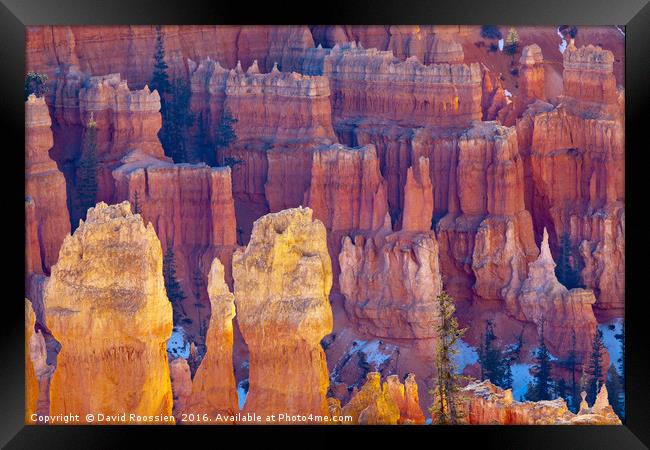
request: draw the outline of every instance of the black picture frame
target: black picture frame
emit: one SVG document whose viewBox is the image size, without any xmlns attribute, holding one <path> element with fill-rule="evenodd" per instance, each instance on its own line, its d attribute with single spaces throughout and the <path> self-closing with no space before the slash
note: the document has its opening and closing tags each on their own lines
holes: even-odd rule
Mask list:
<svg viewBox="0 0 650 450">
<path fill-rule="evenodd" d="M 329 446 L 345 445 L 353 438 L 383 438 L 397 434 L 402 444 L 435 446 L 447 439 L 464 443 L 471 441 L 482 448 L 612 448 L 621 449 L 646 448 L 650 443 L 650 423 L 648 387 L 650 376 L 647 346 L 648 326 L 642 285 L 643 271 L 641 238 L 648 228 L 643 226 L 644 206 L 642 183 L 644 166 L 638 159 L 647 148 L 647 117 L 650 95 L 650 5 L 647 0 L 553 0 L 425 1 L 403 0 L 345 1 L 255 4 L 250 2 L 119 0 L 0 0 L 0 32 L 2 109 L 3 186 L 4 224 L 10 225 L 3 234 L 5 286 L 9 288 L 2 303 L 3 331 L 0 370 L 0 443 L 7 448 L 121 448 L 145 437 L 148 447 L 169 446 L 174 439 L 190 448 L 199 448 L 197 436 L 205 437 L 214 445 L 225 443 L 220 436 L 234 433 L 237 443 L 252 439 L 252 434 L 264 433 L 264 441 L 270 444 L 283 433 L 283 444 L 321 442 Z M 30 426 L 24 426 L 24 307 L 21 301 L 24 273 L 24 243 L 17 236 L 24 236 L 24 152 L 24 113 L 23 90 L 25 59 L 25 25 L 105 24 L 290 24 L 470 24 L 557 25 L 562 24 L 593 25 L 625 25 L 626 39 L 625 71 L 626 139 L 626 177 L 627 241 L 633 244 L 626 247 L 626 420 L 623 426 L 562 427 L 558 426 L 520 427 L 496 426 L 445 427 L 253 427 L 150 427 Z"/>
</svg>

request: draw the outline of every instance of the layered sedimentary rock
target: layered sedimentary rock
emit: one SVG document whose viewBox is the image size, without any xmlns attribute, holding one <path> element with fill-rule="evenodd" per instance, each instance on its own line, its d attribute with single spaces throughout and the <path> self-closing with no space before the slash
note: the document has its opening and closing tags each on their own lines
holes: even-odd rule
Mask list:
<svg viewBox="0 0 650 450">
<path fill-rule="evenodd" d="M 26 206 L 26 228 L 29 234 L 27 260 L 29 273 L 49 272 L 51 266 L 56 262 L 59 250 L 64 238 L 70 231 L 70 223 L 67 206 L 66 186 L 64 175 L 59 171 L 55 162 L 49 155 L 49 151 L 53 146 L 52 124 L 45 98 L 31 94 L 25 105 L 25 195 L 31 199 Z"/>
<path fill-rule="evenodd" d="M 511 126 L 515 124 L 518 117 L 520 117 L 528 105 L 537 100 L 545 100 L 545 73 L 543 57 L 541 49 L 536 43 L 523 47 L 519 62 L 520 66 L 519 71 L 519 77 L 520 81 L 519 90 L 513 101 L 508 103 L 508 106 L 499 112 L 498 117 L 503 125 Z"/>
<path fill-rule="evenodd" d="M 389 395 L 391 396 L 398 407 L 400 412 L 400 417 L 397 424 L 425 424 L 425 417 L 419 403 L 418 387 L 415 378 L 415 374 L 409 373 L 402 385 L 397 375 L 391 375 L 386 379 L 386 383 Z"/>
<path fill-rule="evenodd" d="M 328 298 L 332 282 L 331 262 L 327 249 L 325 227 L 319 220 L 312 220 L 312 211 L 308 208 L 297 208 L 263 216 L 254 223 L 251 239 L 245 250 L 236 251 L 233 258 L 234 291 L 239 327 L 250 352 L 249 389 L 243 411 L 261 414 L 315 414 L 324 415 L 328 413 L 326 394 L 329 383 L 325 355 L 320 343 L 321 339 L 332 331 L 332 313 Z"/>
<path fill-rule="evenodd" d="M 401 227 L 402 231 L 417 232 L 428 232 L 432 227 L 432 220 L 434 207 L 433 202 L 433 187 L 430 177 L 430 170 L 429 159 L 425 157 L 421 157 L 408 169 L 406 183 L 404 189 L 404 208 Z"/>
<path fill-rule="evenodd" d="M 85 72 L 101 75 L 119 72 L 136 87 L 142 87 L 152 79 L 156 45 L 156 26 L 57 26 L 27 27 L 27 69 L 47 73 L 52 80 L 58 65 L 77 65 Z M 269 71 L 276 61 L 285 70 L 294 70 L 305 48 L 314 47 L 314 42 L 307 26 L 187 26 L 167 25 L 161 27 L 161 36 L 165 51 L 165 62 L 169 65 L 171 73 L 184 74 L 186 59 L 198 60 L 208 57 L 221 61 L 229 67 L 234 67 L 239 59 L 247 66 L 257 59 L 264 71 Z"/>
<path fill-rule="evenodd" d="M 499 77 L 488 69 L 485 65 L 481 65 L 482 73 L 482 97 L 481 101 L 482 113 L 482 120 L 489 121 L 497 119 L 502 111 L 510 110 L 511 100 L 506 96 L 506 92 Z"/>
<path fill-rule="evenodd" d="M 233 319 L 235 315 L 234 295 L 230 291 L 224 280 L 224 266 L 217 257 L 212 263 L 208 278 L 208 293 L 210 297 L 211 311 L 210 321 L 206 339 L 207 350 L 193 380 L 190 404 L 192 409 L 206 413 L 213 417 L 217 414 L 233 415 L 238 411 L 236 385 L 233 368 Z"/>
<path fill-rule="evenodd" d="M 416 133 L 412 143 L 413 157 L 425 156 L 429 158 L 434 200 L 434 218 L 439 218 L 436 224 L 437 236 L 440 247 L 440 268 L 446 277 L 447 288 L 454 297 L 466 298 L 472 294 L 485 299 L 513 301 L 520 284 L 526 277 L 527 263 L 537 255 L 531 217 L 524 204 L 524 168 L 517 149 L 516 129 L 503 127 L 493 122 L 476 123 L 461 134 L 444 134 L 432 129 L 422 129 Z"/>
<path fill-rule="evenodd" d="M 170 246 L 174 249 L 178 277 L 188 283 L 197 269 L 206 278 L 214 256 L 219 256 L 228 266 L 237 241 L 235 209 L 232 193 L 231 168 L 226 167 L 212 168 L 204 164 L 176 164 L 153 158 L 141 152 L 132 152 L 121 160 L 121 165 L 112 172 L 115 186 L 115 197 L 117 201 L 127 200 L 138 205 L 138 212 L 145 220 L 153 225 L 164 249 Z M 231 280 L 231 272 L 226 270 L 226 279 Z M 189 285 L 185 285 L 186 293 L 190 292 Z"/>
<path fill-rule="evenodd" d="M 170 368 L 170 376 L 173 398 L 173 406 L 172 410 L 176 423 L 183 423 L 184 414 L 190 414 L 192 410 L 188 410 L 188 402 L 192 393 L 192 381 L 190 368 L 186 359 L 180 357 L 172 360 L 169 364 Z M 201 409 L 200 414 L 204 412 Z M 200 413 L 198 411 L 193 414 Z"/>
<path fill-rule="evenodd" d="M 374 146 L 370 145 L 358 148 L 351 148 L 337 144 L 314 150 L 309 190 L 305 196 L 305 202 L 314 212 L 314 216 L 323 222 L 329 231 L 371 231 L 382 227 L 387 211 L 386 186 L 379 169 L 379 160 Z"/>
<path fill-rule="evenodd" d="M 342 408 L 341 412 L 343 416 L 351 416 L 353 421 L 344 424 L 383 425 L 396 425 L 400 419 L 400 410 L 390 393 L 387 383 L 381 383 L 380 373 L 376 372 L 368 372 L 365 383 L 357 392 L 353 394 L 349 402 Z"/>
<path fill-rule="evenodd" d="M 434 64 L 426 66 L 413 56 L 402 63 L 389 51 L 380 51 L 374 48 L 364 49 L 353 42 L 341 46 L 337 45 L 331 49 L 314 49 L 307 52 L 302 69 L 304 73 L 327 76 L 330 81 L 332 96 L 332 110 L 337 121 L 372 120 L 391 121 L 397 124 L 409 126 L 437 125 L 442 126 L 464 126 L 473 120 L 479 120 L 481 116 L 481 72 L 478 64 Z"/>
<path fill-rule="evenodd" d="M 438 244 L 433 232 L 418 234 L 399 232 L 390 234 L 380 234 L 366 239 L 361 235 L 356 236 L 353 241 L 350 237 L 344 237 L 339 260 L 341 271 L 339 277 L 340 290 L 345 297 L 345 309 L 357 329 L 375 336 L 396 339 L 434 339 L 437 320 L 435 298 L 443 288 L 438 259 Z"/>
<path fill-rule="evenodd" d="M 548 241 L 548 234 L 545 229 L 538 259 L 529 265 L 528 272 L 528 277 L 524 282 L 518 297 L 519 317 L 543 327 L 545 339 L 552 353 L 556 355 L 565 356 L 572 348 L 573 333 L 575 333 L 576 344 L 576 350 L 584 359 L 590 351 L 593 337 L 596 331 L 597 323 L 592 307 L 596 300 L 592 291 L 577 288 L 569 290 L 557 281 L 554 270 L 556 265 L 551 254 Z"/>
<path fill-rule="evenodd" d="M 166 351 L 166 343 L 172 331 L 172 309 L 165 292 L 162 270 L 162 248 L 151 223 L 145 227 L 140 216 L 132 214 L 128 202 L 110 206 L 100 203 L 88 211 L 87 220 L 81 223 L 72 236 L 66 237 L 45 291 L 46 324 L 61 345 L 51 386 L 51 414 L 79 414 L 83 424 L 87 413 L 121 414 L 125 412 L 149 416 L 172 416 L 172 393 Z M 170 423 L 163 418 L 157 417 L 152 422 Z"/>
<path fill-rule="evenodd" d="M 527 195 L 527 202 L 535 218 L 536 232 L 540 236 L 544 226 L 549 228 L 552 249 L 559 247 L 560 236 L 566 234 L 574 251 L 572 269 L 582 272 L 582 278 L 587 287 L 594 290 L 597 300 L 596 306 L 604 308 L 623 306 L 624 290 L 624 123 L 620 89 L 616 89 L 612 66 L 612 53 L 589 45 L 580 49 L 569 47 L 564 54 L 564 93 L 557 108 L 539 103 L 531 105 L 517 125 L 521 152 L 530 175 L 532 190 Z"/>
<path fill-rule="evenodd" d="M 620 425 L 621 421 L 613 411 L 607 400 L 607 391 L 603 385 L 596 401 L 590 409 L 587 404 L 578 414 L 571 413 L 563 399 L 534 402 L 519 402 L 513 400 L 511 389 L 503 390 L 487 380 L 480 382 L 472 382 L 462 389 L 460 393 L 460 402 L 461 410 L 464 414 L 463 421 L 468 424 L 477 425 L 497 424 L 502 425 Z"/>
</svg>

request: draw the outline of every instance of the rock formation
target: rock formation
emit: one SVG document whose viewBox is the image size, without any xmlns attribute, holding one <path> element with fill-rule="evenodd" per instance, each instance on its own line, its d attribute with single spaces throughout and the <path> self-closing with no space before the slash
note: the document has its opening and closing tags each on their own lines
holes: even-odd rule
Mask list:
<svg viewBox="0 0 650 450">
<path fill-rule="evenodd" d="M 65 178 L 58 169 L 55 161 L 50 158 L 49 151 L 53 146 L 52 124 L 45 98 L 31 94 L 25 104 L 25 195 L 31 198 L 31 204 L 25 207 L 32 210 L 26 212 L 26 229 L 37 231 L 35 237 L 32 231 L 28 244 L 29 251 L 27 255 L 28 273 L 49 273 L 50 267 L 56 262 L 59 250 L 64 238 L 70 231 L 70 223 L 68 214 Z"/>
<path fill-rule="evenodd" d="M 531 105 L 517 125 L 522 157 L 531 181 L 527 202 L 536 222 L 536 235 L 541 235 L 543 225 L 549 228 L 551 248 L 558 248 L 561 235 L 567 234 L 572 248 L 579 249 L 574 255 L 573 270 L 582 270 L 582 279 L 588 288 L 593 289 L 597 299 L 596 306 L 603 308 L 619 308 L 623 306 L 624 290 L 624 124 L 622 104 L 619 100 L 623 92 L 615 86 L 612 53 L 592 46 L 579 49 L 571 47 L 564 52 L 564 93 L 557 108 L 539 103 Z"/>
<path fill-rule="evenodd" d="M 31 424 L 35 423 L 32 416 L 34 414 L 40 414 L 47 413 L 47 406 L 49 395 L 49 387 L 50 377 L 54 368 L 47 364 L 47 352 L 45 340 L 43 334 L 40 330 L 35 329 L 36 319 L 34 311 L 30 301 L 25 298 L 25 424 Z"/>
<path fill-rule="evenodd" d="M 145 227 L 140 216 L 132 214 L 128 202 L 111 206 L 101 203 L 88 211 L 87 218 L 63 243 L 57 264 L 52 267 L 52 274 L 45 290 L 46 324 L 62 345 L 51 386 L 51 414 L 80 414 L 83 424 L 87 413 L 121 414 L 125 412 L 148 416 L 172 416 L 172 393 L 165 345 L 172 331 L 172 310 L 165 292 L 162 271 L 162 249 L 151 224 Z M 153 417 L 152 422 L 170 423 L 163 417 Z"/>
<path fill-rule="evenodd" d="M 393 425 L 397 424 L 400 417 L 400 410 L 389 391 L 388 382 L 382 385 L 379 372 L 368 372 L 365 384 L 354 394 L 349 402 L 343 407 L 341 412 L 343 416 L 351 416 L 353 421 L 344 424 L 360 425 Z"/>
<path fill-rule="evenodd" d="M 573 414 L 568 408 L 563 399 L 534 402 L 519 402 L 513 400 L 511 389 L 503 390 L 487 380 L 481 382 L 475 381 L 462 388 L 460 394 L 460 402 L 461 410 L 464 414 L 464 421 L 471 425 L 577 425 L 621 425 L 620 420 L 609 405 L 605 386 L 603 385 L 593 408 L 582 409 L 578 414 Z"/>
<path fill-rule="evenodd" d="M 217 414 L 231 415 L 238 412 L 236 384 L 233 369 L 233 326 L 232 321 L 235 315 L 234 296 L 229 290 L 224 280 L 224 267 L 218 258 L 214 258 L 208 277 L 208 293 L 210 297 L 211 309 L 210 322 L 206 338 L 207 351 L 193 379 L 190 404 L 192 409 L 209 415 L 213 418 Z"/>
<path fill-rule="evenodd" d="M 415 374 L 409 373 L 402 385 L 397 375 L 392 375 L 386 378 L 386 383 L 387 389 L 389 394 L 398 407 L 400 412 L 400 417 L 397 424 L 425 424 L 425 417 L 419 403 L 418 387 L 415 378 Z"/>
<path fill-rule="evenodd" d="M 314 150 L 311 172 L 311 181 L 309 189 L 305 196 L 305 202 L 314 212 L 314 216 L 323 222 L 328 230 L 336 232 L 363 231 L 370 231 L 378 229 L 382 226 L 387 212 L 386 187 L 379 169 L 379 161 L 373 145 L 357 148 L 350 148 L 338 144 Z"/>
<path fill-rule="evenodd" d="M 540 253 L 537 259 L 528 266 L 528 278 L 524 281 L 518 299 L 519 317 L 544 327 L 544 336 L 552 354 L 565 356 L 572 349 L 572 336 L 575 331 L 577 352 L 584 358 L 588 356 L 596 329 L 597 323 L 592 307 L 596 300 L 592 291 L 577 288 L 569 290 L 557 281 L 554 270 L 556 265 L 550 251 L 547 232 L 545 228 Z"/>
<path fill-rule="evenodd" d="M 156 26 L 51 26 L 29 27 L 27 34 L 27 69 L 45 73 L 53 80 L 58 65 L 77 65 L 85 72 L 101 75 L 119 72 L 135 86 L 141 88 L 151 80 L 156 46 Z M 295 70 L 305 49 L 315 46 L 311 34 L 306 26 L 263 26 L 257 25 L 229 26 L 190 26 L 166 25 L 161 27 L 161 35 L 165 51 L 165 59 L 171 73 L 184 74 L 186 59 L 199 60 L 208 57 L 221 61 L 229 67 L 234 67 L 239 59 L 247 66 L 257 59 L 264 71 L 270 71 L 276 61 L 285 70 Z"/>
<path fill-rule="evenodd" d="M 313 414 L 325 415 L 329 412 L 326 395 L 329 382 L 325 355 L 320 343 L 321 339 L 332 331 L 332 314 L 328 298 L 332 282 L 331 261 L 327 250 L 325 228 L 319 220 L 312 220 L 312 211 L 308 208 L 296 208 L 266 215 L 255 221 L 250 241 L 245 250 L 236 250 L 233 259 L 234 289 L 239 328 L 250 352 L 249 389 L 243 412 L 251 411 L 260 414 Z"/>
<path fill-rule="evenodd" d="M 420 157 L 413 166 L 408 169 L 406 183 L 404 189 L 404 211 L 402 217 L 402 221 L 401 230 L 411 232 L 428 232 L 432 227 L 432 220 L 434 207 L 433 202 L 433 186 L 430 179 L 430 174 L 429 159 L 424 157 Z"/>
<path fill-rule="evenodd" d="M 170 376 L 173 398 L 173 406 L 172 410 L 176 423 L 183 423 L 183 415 L 194 412 L 188 408 L 188 402 L 192 393 L 192 387 L 193 387 L 190 368 L 186 359 L 178 357 L 172 360 L 169 365 L 170 369 Z M 193 414 L 203 414 L 203 410 L 199 410 Z"/>
<path fill-rule="evenodd" d="M 435 299 L 442 289 L 442 282 L 438 260 L 438 244 L 433 232 L 414 235 L 406 232 L 398 232 L 386 235 L 380 235 L 366 239 L 360 235 L 355 237 L 354 241 L 349 237 L 344 237 L 339 260 L 341 270 L 339 278 L 340 289 L 345 297 L 345 309 L 357 329 L 375 336 L 396 339 L 435 339 L 435 326 L 437 322 Z"/>
</svg>

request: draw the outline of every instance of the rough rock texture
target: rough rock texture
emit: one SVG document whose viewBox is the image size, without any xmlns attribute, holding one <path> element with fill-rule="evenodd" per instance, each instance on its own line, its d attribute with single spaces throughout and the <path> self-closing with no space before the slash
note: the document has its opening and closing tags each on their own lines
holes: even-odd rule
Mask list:
<svg viewBox="0 0 650 450">
<path fill-rule="evenodd" d="M 314 212 L 314 216 L 325 224 L 328 231 L 371 231 L 382 227 L 387 211 L 386 186 L 379 169 L 379 162 L 374 145 L 357 148 L 350 148 L 337 144 L 314 150 L 311 172 L 311 181 L 309 190 L 305 196 L 305 202 Z"/>
<path fill-rule="evenodd" d="M 176 423 L 182 423 L 183 413 L 192 413 L 188 408 L 188 402 L 192 393 L 192 381 L 190 368 L 186 359 L 182 358 L 176 358 L 169 363 L 171 384 L 173 397 L 173 413 Z M 201 415 L 204 411 L 200 410 Z M 195 414 L 199 413 L 199 411 L 193 413 Z"/>
<path fill-rule="evenodd" d="M 325 227 L 319 220 L 312 220 L 312 211 L 308 208 L 296 208 L 266 215 L 255 222 L 250 242 L 245 250 L 236 251 L 233 258 L 234 292 L 240 330 L 250 352 L 249 389 L 244 410 L 261 414 L 315 414 L 324 415 L 328 413 L 326 394 L 329 383 L 325 355 L 320 343 L 321 339 L 332 331 L 332 313 L 328 298 L 332 282 L 331 262 L 327 249 Z"/>
<path fill-rule="evenodd" d="M 45 340 L 43 334 L 40 330 L 35 329 L 36 317 L 31 302 L 25 298 L 25 424 L 33 424 L 32 414 L 47 414 L 47 409 L 49 393 L 49 385 L 50 377 L 54 368 L 47 364 L 47 352 Z"/>
<path fill-rule="evenodd" d="M 25 197 L 25 270 L 26 278 L 28 278 L 30 274 L 42 274 L 43 270 L 40 247 L 38 237 L 38 227 L 36 219 L 35 204 L 31 197 Z"/>
<path fill-rule="evenodd" d="M 593 407 L 583 409 L 577 414 L 573 414 L 562 399 L 534 402 L 519 402 L 513 400 L 511 389 L 503 390 L 486 380 L 481 382 L 476 381 L 469 384 L 461 390 L 460 397 L 461 409 L 465 415 L 464 421 L 468 424 L 475 425 L 487 425 L 491 424 L 508 425 L 621 425 L 620 420 L 609 405 L 604 384 Z"/>
<path fill-rule="evenodd" d="M 119 72 L 136 87 L 141 87 L 150 81 L 153 71 L 156 36 L 155 26 L 138 25 L 134 26 L 49 26 L 27 27 L 27 69 L 47 73 L 52 80 L 58 65 L 77 65 L 85 72 L 101 75 Z M 160 27 L 165 48 L 165 61 L 170 67 L 170 73 L 185 74 L 186 59 L 199 60 L 208 57 L 221 61 L 229 67 L 234 67 L 239 59 L 247 66 L 257 59 L 263 70 L 270 71 L 275 61 L 285 70 L 294 70 L 305 48 L 313 47 L 314 43 L 308 28 L 304 26 L 262 26 L 258 25 L 230 26 L 187 26 L 168 25 Z"/>
<path fill-rule="evenodd" d="M 238 412 L 236 385 L 233 368 L 233 319 L 235 315 L 234 295 L 230 292 L 224 280 L 224 266 L 217 257 L 212 263 L 208 277 L 208 293 L 210 297 L 211 309 L 210 322 L 206 338 L 207 351 L 196 373 L 193 381 L 190 404 L 192 410 L 208 413 L 212 417 L 218 414 L 232 415 Z"/>
<path fill-rule="evenodd" d="M 437 322 L 435 299 L 442 289 L 442 282 L 438 260 L 438 244 L 433 232 L 413 235 L 412 233 L 398 232 L 387 235 L 383 233 L 367 239 L 360 235 L 356 236 L 353 241 L 350 237 L 344 237 L 339 260 L 341 271 L 339 277 L 340 290 L 345 297 L 345 308 L 349 317 L 357 329 L 375 336 L 396 339 L 431 339 L 435 337 L 435 326 Z"/>
<path fill-rule="evenodd" d="M 361 425 L 396 425 L 400 419 L 400 409 L 391 395 L 389 391 L 388 383 L 381 384 L 380 373 L 376 372 L 368 372 L 365 384 L 354 394 L 351 399 L 342 409 L 342 415 L 352 417 L 352 421 L 344 424 Z"/>
<path fill-rule="evenodd" d="M 140 214 L 146 222 L 152 223 L 164 249 L 169 245 L 173 247 L 178 277 L 188 297 L 192 297 L 190 281 L 198 269 L 205 281 L 213 258 L 217 256 L 224 261 L 229 269 L 232 253 L 237 243 L 235 209 L 232 193 L 231 169 L 227 167 L 212 168 L 204 164 L 174 164 L 153 158 L 140 152 L 133 152 L 122 159 L 120 167 L 113 171 L 116 201 L 129 200 L 132 205 L 137 201 Z M 207 302 L 207 291 L 201 293 L 201 299 Z M 231 271 L 226 270 L 226 280 L 231 281 Z"/>
<path fill-rule="evenodd" d="M 455 298 L 466 298 L 475 295 L 484 299 L 513 301 L 520 284 L 525 278 L 528 264 L 537 254 L 530 213 L 525 209 L 524 194 L 524 166 L 517 150 L 516 129 L 503 127 L 493 122 L 478 123 L 459 134 L 447 134 L 425 128 L 416 132 L 412 141 L 412 157 L 428 156 L 430 163 L 430 178 L 433 184 L 434 217 L 440 250 L 440 267 L 446 278 L 446 288 Z"/>
<path fill-rule="evenodd" d="M 583 281 L 597 296 L 596 306 L 603 308 L 622 308 L 624 296 L 624 216 L 624 127 L 623 106 L 621 100 L 622 90 L 616 90 L 612 66 L 612 53 L 589 45 L 580 49 L 569 47 L 564 55 L 564 93 L 557 108 L 540 102 L 532 104 L 517 123 L 520 149 L 531 187 L 526 194 L 527 205 L 535 220 L 537 236 L 541 235 L 543 226 L 549 228 L 551 248 L 557 249 L 561 235 L 567 233 L 573 248 L 580 248 L 574 257 L 573 269 L 581 271 Z"/>
<path fill-rule="evenodd" d="M 43 97 L 39 98 L 31 94 L 25 105 L 25 195 L 31 198 L 31 205 L 26 205 L 26 219 L 26 228 L 31 235 L 28 241 L 28 251 L 27 255 L 28 273 L 49 273 L 50 267 L 56 262 L 59 250 L 64 238 L 70 231 L 70 222 L 67 207 L 66 185 L 64 176 L 58 169 L 56 163 L 49 155 L 49 151 L 53 146 L 52 124 L 47 105 Z M 30 233 L 30 229 L 36 231 L 36 235 Z"/>
<path fill-rule="evenodd" d="M 470 121 L 481 119 L 481 72 L 478 64 L 436 64 L 425 66 L 414 56 L 401 63 L 390 51 L 380 51 L 374 48 L 364 49 L 353 42 L 341 46 L 337 45 L 331 49 L 311 49 L 307 51 L 302 69 L 303 73 L 327 76 L 330 81 L 332 96 L 332 110 L 337 121 L 352 122 L 360 119 L 378 121 L 389 121 L 406 126 L 438 125 L 443 126 L 466 126 Z M 335 122 L 337 128 L 343 125 Z"/>
<path fill-rule="evenodd" d="M 51 414 L 80 414 L 84 424 L 86 413 L 120 414 L 124 412 L 146 415 L 172 415 L 172 393 L 165 345 L 172 331 L 172 310 L 165 292 L 162 270 L 162 248 L 151 223 L 145 228 L 140 216 L 132 214 L 128 202 L 111 206 L 101 203 L 88 211 L 86 223 L 82 222 L 73 235 L 66 238 L 45 291 L 46 318 L 48 327 L 62 346 L 51 386 Z"/>
<path fill-rule="evenodd" d="M 551 254 L 548 241 L 548 234 L 545 228 L 540 253 L 537 259 L 528 266 L 528 278 L 524 281 L 518 299 L 519 317 L 531 322 L 544 326 L 544 336 L 552 354 L 563 357 L 572 349 L 572 335 L 575 331 L 576 341 L 576 348 L 580 359 L 587 358 L 591 348 L 592 340 L 596 331 L 597 323 L 592 307 L 596 300 L 592 290 L 576 289 L 569 290 L 557 281 L 554 270 L 556 265 Z"/>
<path fill-rule="evenodd" d="M 402 385 L 397 375 L 390 375 L 386 380 L 387 389 L 389 394 L 398 407 L 400 412 L 400 417 L 397 424 L 425 424 L 425 417 L 419 403 L 418 387 L 415 378 L 415 374 L 409 373 Z"/>
<path fill-rule="evenodd" d="M 426 232 L 432 229 L 433 206 L 433 186 L 429 175 L 430 171 L 429 158 L 421 157 L 407 170 L 407 178 L 404 190 L 404 208 L 401 228 L 403 231 L 416 232 Z"/>
</svg>

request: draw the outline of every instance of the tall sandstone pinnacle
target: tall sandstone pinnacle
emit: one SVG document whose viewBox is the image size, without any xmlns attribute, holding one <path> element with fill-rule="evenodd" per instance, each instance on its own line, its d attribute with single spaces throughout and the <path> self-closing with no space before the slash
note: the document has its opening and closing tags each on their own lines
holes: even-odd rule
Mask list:
<svg viewBox="0 0 650 450">
<path fill-rule="evenodd" d="M 230 292 L 224 280 L 224 267 L 219 259 L 215 258 L 212 263 L 208 277 L 208 290 L 211 306 L 211 317 L 206 339 L 207 352 L 202 361 L 197 371 L 192 384 L 192 393 L 190 401 L 191 408 L 202 413 L 205 412 L 212 416 L 220 413 L 230 415 L 238 411 L 237 405 L 238 401 L 233 366 L 233 326 L 232 321 L 235 315 L 234 295 Z"/>
<path fill-rule="evenodd" d="M 250 241 L 245 250 L 237 250 L 233 257 L 234 290 L 239 326 L 250 353 L 249 391 L 243 411 L 262 415 L 283 413 L 328 415 L 326 395 L 329 383 L 326 359 L 319 341 L 332 331 L 333 317 L 328 298 L 332 283 L 332 269 L 327 247 L 325 226 L 319 220 L 312 220 L 312 209 L 300 207 L 266 215 L 257 220 L 254 224 Z"/>
<path fill-rule="evenodd" d="M 528 277 L 523 283 L 518 299 L 518 303 L 520 318 L 539 324 L 544 323 L 544 336 L 553 354 L 564 356 L 572 349 L 572 334 L 575 330 L 577 351 L 583 358 L 587 358 L 592 344 L 591 340 L 596 331 L 597 323 L 592 307 L 596 301 L 593 291 L 577 288 L 569 290 L 557 280 L 554 270 L 556 266 L 551 254 L 548 233 L 545 227 L 539 257 L 528 266 Z"/>
<path fill-rule="evenodd" d="M 59 171 L 54 160 L 50 158 L 49 151 L 53 146 L 53 136 L 51 128 L 52 123 L 45 99 L 32 94 L 28 98 L 25 107 L 25 195 L 31 198 L 33 205 L 33 214 L 27 214 L 27 229 L 35 228 L 37 232 L 37 241 L 40 248 L 40 256 L 34 248 L 31 253 L 26 256 L 31 266 L 27 269 L 32 273 L 41 273 L 44 268 L 46 272 L 56 261 L 59 249 L 65 237 L 70 231 L 70 224 L 66 201 L 66 187 L 64 175 Z M 37 261 L 30 261 L 37 257 L 41 258 Z"/>
<path fill-rule="evenodd" d="M 79 414 L 83 424 L 87 413 L 155 415 L 172 416 L 172 394 L 166 344 L 172 330 L 172 309 L 166 295 L 162 271 L 162 248 L 151 223 L 145 227 L 140 215 L 132 214 L 128 202 L 109 206 L 102 202 L 88 210 L 86 223 L 82 221 L 72 236 L 66 237 L 46 288 L 44 301 L 48 328 L 62 345 L 51 385 L 51 414 Z"/>
</svg>

